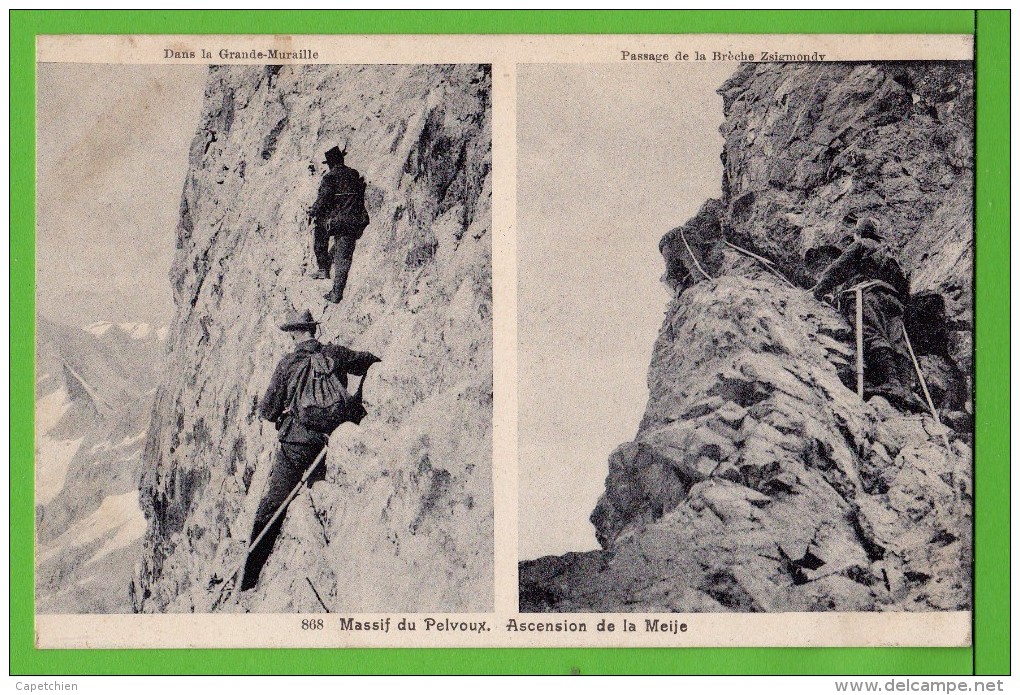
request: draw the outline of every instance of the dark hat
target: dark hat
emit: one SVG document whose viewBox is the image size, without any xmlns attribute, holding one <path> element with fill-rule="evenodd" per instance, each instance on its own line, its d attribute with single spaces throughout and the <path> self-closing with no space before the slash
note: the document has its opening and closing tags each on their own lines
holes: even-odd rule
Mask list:
<svg viewBox="0 0 1020 695">
<path fill-rule="evenodd" d="M 305 330 L 315 328 L 319 322 L 314 321 L 309 310 L 306 309 L 302 312 L 293 311 L 279 328 L 284 331 Z"/>
<path fill-rule="evenodd" d="M 869 217 L 858 220 L 855 227 L 855 234 L 878 241 L 882 241 L 883 237 L 879 230 L 877 222 L 872 218 Z"/>
<path fill-rule="evenodd" d="M 341 163 L 343 163 L 346 154 L 346 150 L 341 150 L 338 146 L 334 146 L 325 153 L 325 161 L 322 163 L 331 165 Z"/>
</svg>

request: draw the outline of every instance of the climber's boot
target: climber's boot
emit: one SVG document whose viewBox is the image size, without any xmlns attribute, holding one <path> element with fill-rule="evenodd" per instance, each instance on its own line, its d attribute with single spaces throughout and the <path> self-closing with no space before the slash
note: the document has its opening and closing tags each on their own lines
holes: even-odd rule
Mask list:
<svg viewBox="0 0 1020 695">
<path fill-rule="evenodd" d="M 335 288 L 328 293 L 324 295 L 324 299 L 332 303 L 337 304 L 341 302 L 343 298 L 342 292 L 338 292 Z"/>
<path fill-rule="evenodd" d="M 314 280 L 321 280 L 330 278 L 329 269 L 319 269 L 310 277 Z"/>
</svg>

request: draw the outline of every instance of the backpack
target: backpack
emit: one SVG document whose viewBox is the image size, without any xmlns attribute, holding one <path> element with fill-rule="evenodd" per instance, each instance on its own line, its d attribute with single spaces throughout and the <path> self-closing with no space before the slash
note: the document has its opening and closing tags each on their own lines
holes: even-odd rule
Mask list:
<svg viewBox="0 0 1020 695">
<path fill-rule="evenodd" d="M 302 425 L 313 431 L 328 435 L 345 422 L 360 423 L 366 413 L 362 400 L 364 377 L 357 391 L 353 396 L 346 389 L 337 373 L 334 361 L 322 352 L 311 354 L 298 372 L 291 410 Z"/>
<path fill-rule="evenodd" d="M 906 301 L 910 294 L 910 282 L 899 264 L 887 250 L 883 249 L 872 254 L 872 261 L 875 267 L 875 278 L 884 281 L 894 288 L 902 300 Z"/>
<path fill-rule="evenodd" d="M 344 192 L 336 194 L 332 213 L 328 222 L 328 228 L 333 232 L 359 239 L 371 221 L 365 204 L 365 193 L 367 185 L 363 177 L 354 170 L 346 167 L 338 187 Z"/>
<path fill-rule="evenodd" d="M 909 335 L 914 349 L 917 355 L 936 355 L 949 358 L 950 331 L 951 330 L 943 296 L 932 291 L 911 297 L 905 308 L 903 319 L 905 328 Z"/>
</svg>

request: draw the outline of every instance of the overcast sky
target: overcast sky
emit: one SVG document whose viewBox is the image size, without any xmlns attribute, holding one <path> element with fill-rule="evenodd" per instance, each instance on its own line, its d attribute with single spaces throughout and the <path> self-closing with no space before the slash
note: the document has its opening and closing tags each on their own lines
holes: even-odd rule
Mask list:
<svg viewBox="0 0 1020 695">
<path fill-rule="evenodd" d="M 198 123 L 207 69 L 200 66 L 39 64 L 37 70 L 37 309 L 49 318 L 71 325 L 83 325 L 96 320 L 141 320 L 160 325 L 168 323 L 173 310 L 168 274 L 174 251 L 178 208 L 187 166 L 189 145 Z"/>
<path fill-rule="evenodd" d="M 664 266 L 657 245 L 664 232 L 690 218 L 707 198 L 720 195 L 722 102 L 715 91 L 735 68 L 712 63 L 696 65 L 521 65 L 518 69 L 518 195 L 520 439 L 520 556 L 524 559 L 598 547 L 588 517 L 602 491 L 610 451 L 634 437 L 647 400 L 646 372 L 669 295 L 660 281 Z"/>
</svg>

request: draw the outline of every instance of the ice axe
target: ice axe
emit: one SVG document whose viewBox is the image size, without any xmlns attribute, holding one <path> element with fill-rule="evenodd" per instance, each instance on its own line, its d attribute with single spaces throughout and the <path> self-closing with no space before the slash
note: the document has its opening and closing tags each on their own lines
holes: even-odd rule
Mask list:
<svg viewBox="0 0 1020 695">
<path fill-rule="evenodd" d="M 864 291 L 874 286 L 883 286 L 895 291 L 888 283 L 880 280 L 867 280 L 845 290 L 840 294 L 847 294 L 853 292 L 855 296 L 855 322 L 856 374 L 856 391 L 859 398 L 864 399 L 864 374 L 865 370 L 864 355 L 863 324 L 863 301 Z"/>
</svg>

